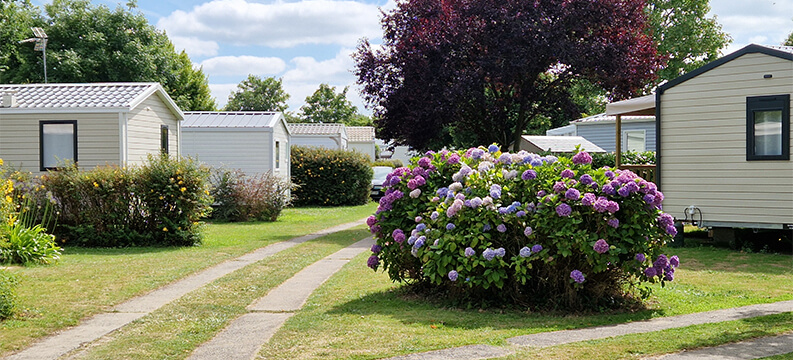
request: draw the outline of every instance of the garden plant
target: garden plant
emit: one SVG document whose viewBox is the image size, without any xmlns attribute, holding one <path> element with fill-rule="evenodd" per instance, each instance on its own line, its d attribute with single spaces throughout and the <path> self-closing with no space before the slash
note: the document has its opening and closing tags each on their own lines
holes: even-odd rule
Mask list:
<svg viewBox="0 0 793 360">
<path fill-rule="evenodd" d="M 455 152 L 428 152 L 409 166 L 395 169 L 386 180 L 387 190 L 376 212 L 366 221 L 377 239 L 367 265 L 376 270 L 382 266 L 393 281 L 424 285 L 436 290 L 446 291 L 455 298 L 477 301 L 484 300 L 549 308 L 581 309 L 623 306 L 632 295 L 649 296 L 649 283 L 672 281 L 680 259 L 663 253 L 665 244 L 676 233 L 671 216 L 661 211 L 663 195 L 655 185 L 626 170 L 592 167 L 592 156 L 580 151 L 570 158 L 538 155 L 525 152 L 507 153 L 494 144 L 487 148 L 481 147 Z"/>
</svg>

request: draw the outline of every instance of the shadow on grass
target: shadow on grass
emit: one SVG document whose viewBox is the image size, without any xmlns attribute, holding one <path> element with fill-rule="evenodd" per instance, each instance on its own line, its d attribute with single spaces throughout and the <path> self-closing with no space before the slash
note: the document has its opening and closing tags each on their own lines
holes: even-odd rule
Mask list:
<svg viewBox="0 0 793 360">
<path fill-rule="evenodd" d="M 676 254 L 680 256 L 681 268 L 692 271 L 718 271 L 738 273 L 765 274 L 770 275 L 789 275 L 793 273 L 793 259 L 790 255 L 774 254 L 746 253 L 727 249 L 705 246 L 696 248 L 667 248 L 667 254 Z"/>
<path fill-rule="evenodd" d="M 503 309 L 466 309 L 454 307 L 449 303 L 433 299 L 428 299 L 409 294 L 400 288 L 367 294 L 360 298 L 335 306 L 328 311 L 329 314 L 358 316 L 375 315 L 396 319 L 405 324 L 435 325 L 442 324 L 443 326 L 469 330 L 479 329 L 508 330 L 519 330 L 526 334 L 595 326 L 606 325 L 645 320 L 663 315 L 663 310 L 646 310 L 634 312 L 623 312 L 613 311 L 608 313 L 587 315 L 569 314 L 558 312 L 533 312 Z"/>
<path fill-rule="evenodd" d="M 757 352 L 750 349 L 740 347 L 729 343 L 779 335 L 780 330 L 777 327 L 785 328 L 793 324 L 793 313 L 786 313 L 777 315 L 763 316 L 739 320 L 751 328 L 743 329 L 738 328 L 726 330 L 713 335 L 714 336 L 700 338 L 695 336 L 692 341 L 684 343 L 680 348 L 689 349 L 693 349 L 723 345 L 728 349 L 723 354 L 729 354 L 731 358 L 742 359 L 752 359 L 757 357 Z"/>
</svg>

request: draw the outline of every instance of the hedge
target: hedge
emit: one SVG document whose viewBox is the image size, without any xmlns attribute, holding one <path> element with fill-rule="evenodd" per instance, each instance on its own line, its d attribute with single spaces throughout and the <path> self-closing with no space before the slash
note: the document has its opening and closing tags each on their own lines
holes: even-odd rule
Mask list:
<svg viewBox="0 0 793 360">
<path fill-rule="evenodd" d="M 313 147 L 291 146 L 292 182 L 297 187 L 293 192 L 293 204 L 301 206 L 309 205 L 332 206 L 362 205 L 368 202 L 373 174 L 366 156 L 357 152 Z"/>
</svg>

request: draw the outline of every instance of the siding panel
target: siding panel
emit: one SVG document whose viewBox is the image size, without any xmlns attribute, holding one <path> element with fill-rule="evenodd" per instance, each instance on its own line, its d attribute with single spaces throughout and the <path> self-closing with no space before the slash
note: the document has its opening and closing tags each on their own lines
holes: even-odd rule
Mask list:
<svg viewBox="0 0 793 360">
<path fill-rule="evenodd" d="M 169 128 L 169 153 L 173 155 L 180 154 L 178 134 L 179 132 L 179 120 L 156 94 L 154 94 L 140 104 L 132 111 L 128 114 L 127 139 L 127 150 L 128 156 L 127 163 L 133 165 L 140 165 L 146 161 L 148 154 L 158 154 L 160 150 L 160 131 L 161 125 L 167 125 Z"/>
</svg>

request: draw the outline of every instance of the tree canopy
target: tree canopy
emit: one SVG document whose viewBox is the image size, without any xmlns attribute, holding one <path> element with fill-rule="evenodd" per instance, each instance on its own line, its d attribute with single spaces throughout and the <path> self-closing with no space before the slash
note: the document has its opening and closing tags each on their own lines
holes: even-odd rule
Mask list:
<svg viewBox="0 0 793 360">
<path fill-rule="evenodd" d="M 658 53 L 665 57 L 666 65 L 659 70 L 657 79 L 647 90 L 651 89 L 662 81 L 670 80 L 697 68 L 720 57 L 720 50 L 726 47 L 732 40 L 730 36 L 723 32 L 715 17 L 708 18 L 706 14 L 710 11 L 709 0 L 647 0 L 646 11 L 648 18 L 648 34 L 658 43 Z"/>
<path fill-rule="evenodd" d="M 793 32 L 791 32 L 788 36 L 786 40 L 781 44 L 784 46 L 793 46 Z"/>
<path fill-rule="evenodd" d="M 381 20 L 384 28 L 383 45 L 379 50 L 363 39 L 354 55 L 356 62 L 355 73 L 363 89 L 361 94 L 374 111 L 378 137 L 424 149 L 456 143 L 459 147 L 496 142 L 518 149 L 520 136 L 527 128 L 543 126 L 542 122 L 561 113 L 572 117 L 580 113 L 569 89 L 572 82 L 580 78 L 606 90 L 611 98 L 620 99 L 638 93 L 662 65 L 652 39 L 645 34 L 645 17 L 642 0 L 565 0 L 539 1 L 503 0 L 410 0 L 401 2 Z"/>
<path fill-rule="evenodd" d="M 319 87 L 314 93 L 305 99 L 305 105 L 301 107 L 299 115 L 301 122 L 310 123 L 350 123 L 357 113 L 357 108 L 347 99 L 346 94 L 349 87 L 345 87 L 341 92 L 337 93 L 335 88 L 323 83 Z"/>
<path fill-rule="evenodd" d="M 31 37 L 30 26 L 41 26 L 48 35 L 47 54 L 48 82 L 159 82 L 183 110 L 213 110 L 216 104 L 210 95 L 206 76 L 201 69 L 195 69 L 187 54 L 177 52 L 165 33 L 152 26 L 141 12 L 135 10 L 134 2 L 128 3 L 126 8 L 119 6 L 112 10 L 104 5 L 94 6 L 87 0 L 55 0 L 45 6 L 46 15 L 42 15 L 26 0 L 0 0 L 2 8 L 2 30 L 15 48 L 0 57 L 0 66 L 6 70 L 0 79 L 6 83 L 21 83 L 44 82 L 40 52 L 34 52 L 31 44 L 17 44 L 19 40 Z"/>
<path fill-rule="evenodd" d="M 282 83 L 282 79 L 278 79 L 271 77 L 263 78 L 251 74 L 247 78 L 237 85 L 237 90 L 231 94 L 225 107 L 226 111 L 274 111 L 285 112 L 288 107 L 286 102 L 291 96 L 283 90 Z"/>
</svg>

